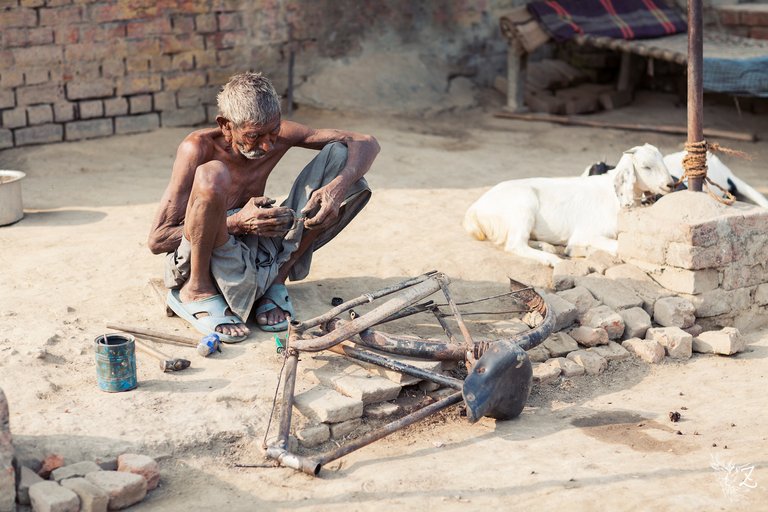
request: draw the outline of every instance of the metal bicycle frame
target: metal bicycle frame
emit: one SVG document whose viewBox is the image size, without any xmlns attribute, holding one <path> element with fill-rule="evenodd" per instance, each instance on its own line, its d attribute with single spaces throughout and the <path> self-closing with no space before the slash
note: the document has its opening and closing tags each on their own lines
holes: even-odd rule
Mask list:
<svg viewBox="0 0 768 512">
<path fill-rule="evenodd" d="M 266 456 L 279 464 L 317 476 L 324 465 L 414 423 L 464 400 L 468 410 L 468 419 L 473 422 L 486 415 L 504 420 L 518 415 L 528 396 L 531 378 L 530 363 L 524 351 L 537 346 L 550 334 L 554 326 L 554 315 L 541 296 L 530 288 L 511 280 L 511 294 L 517 295 L 530 309 L 541 314 L 541 322 L 529 331 L 513 337 L 494 340 L 474 340 L 471 335 L 448 288 L 449 280 L 444 274 L 433 271 L 342 303 L 324 314 L 302 322 L 291 321 L 284 355 L 286 359 L 283 371 L 279 429 L 276 444 L 265 446 Z M 309 457 L 290 452 L 288 446 L 294 400 L 294 391 L 299 357 L 302 352 L 317 352 L 327 349 L 349 358 L 373 364 L 455 389 L 455 393 L 327 452 Z M 387 334 L 370 329 L 374 325 L 422 311 L 433 311 L 450 342 Z M 352 345 L 350 341 L 356 344 L 394 354 L 412 356 L 433 360 L 465 361 L 469 372 L 465 381 L 415 367 Z M 416 304 L 437 291 L 442 291 L 461 332 L 462 341 L 457 339 L 433 303 Z M 338 315 L 397 292 L 402 292 L 369 312 L 348 321 L 339 319 Z M 507 386 L 498 386 L 498 380 Z"/>
</svg>

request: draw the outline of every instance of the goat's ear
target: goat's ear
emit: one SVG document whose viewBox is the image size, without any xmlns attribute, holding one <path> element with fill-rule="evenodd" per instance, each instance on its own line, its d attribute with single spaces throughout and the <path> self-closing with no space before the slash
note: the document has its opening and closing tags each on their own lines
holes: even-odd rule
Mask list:
<svg viewBox="0 0 768 512">
<path fill-rule="evenodd" d="M 637 146 L 624 151 L 624 154 L 633 154 L 641 147 Z"/>
<path fill-rule="evenodd" d="M 615 191 L 621 207 L 626 208 L 633 206 L 635 201 L 634 196 L 634 187 L 636 180 L 634 169 L 632 165 L 623 166 L 621 171 L 617 173 L 614 179 L 614 183 Z"/>
</svg>

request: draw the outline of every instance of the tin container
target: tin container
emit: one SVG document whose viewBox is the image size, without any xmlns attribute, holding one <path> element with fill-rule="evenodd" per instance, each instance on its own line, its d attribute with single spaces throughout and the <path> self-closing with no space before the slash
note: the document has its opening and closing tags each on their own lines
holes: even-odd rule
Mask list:
<svg viewBox="0 0 768 512">
<path fill-rule="evenodd" d="M 21 181 L 27 175 L 20 171 L 8 170 L 0 170 L 0 226 L 11 224 L 16 222 L 22 218 L 23 214 Z"/>
<path fill-rule="evenodd" d="M 131 390 L 137 387 L 137 381 L 135 351 L 135 340 L 133 336 L 126 334 L 113 334 L 99 335 L 94 341 L 96 367 L 98 385 L 101 390 L 108 392 L 118 392 Z"/>
</svg>

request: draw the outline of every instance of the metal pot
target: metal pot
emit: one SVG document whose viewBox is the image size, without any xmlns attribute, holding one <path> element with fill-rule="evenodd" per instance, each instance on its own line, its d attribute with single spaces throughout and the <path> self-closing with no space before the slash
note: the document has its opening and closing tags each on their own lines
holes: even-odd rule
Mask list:
<svg viewBox="0 0 768 512">
<path fill-rule="evenodd" d="M 24 172 L 12 170 L 0 170 L 0 226 L 11 224 L 21 219 L 24 216 L 22 202 L 21 181 L 26 175 Z"/>
</svg>

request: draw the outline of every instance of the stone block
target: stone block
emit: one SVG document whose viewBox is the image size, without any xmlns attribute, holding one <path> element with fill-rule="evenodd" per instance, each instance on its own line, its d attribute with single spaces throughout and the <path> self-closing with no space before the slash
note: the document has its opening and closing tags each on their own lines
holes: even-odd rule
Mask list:
<svg viewBox="0 0 768 512">
<path fill-rule="evenodd" d="M 768 305 L 768 283 L 764 283 L 757 286 L 754 296 L 754 301 L 756 304 L 761 306 Z"/>
<path fill-rule="evenodd" d="M 680 297 L 668 297 L 657 300 L 655 306 L 653 320 L 660 325 L 666 327 L 679 327 L 683 329 L 690 327 L 695 323 L 695 306 L 689 301 Z"/>
<path fill-rule="evenodd" d="M 13 138 L 12 131 L 7 129 L 0 128 L 0 149 L 9 148 L 13 146 Z"/>
<path fill-rule="evenodd" d="M 577 316 L 581 316 L 588 310 L 600 304 L 599 303 L 588 289 L 582 286 L 577 286 L 573 288 L 556 293 L 556 295 L 574 305 L 577 311 Z"/>
<path fill-rule="evenodd" d="M 53 122 L 53 111 L 51 105 L 46 104 L 44 105 L 27 106 L 27 114 L 28 122 L 30 126 Z"/>
<path fill-rule="evenodd" d="M 576 306 L 555 294 L 543 293 L 542 296 L 547 303 L 548 307 L 552 308 L 555 315 L 555 323 L 554 330 L 558 331 L 570 326 L 575 323 L 578 315 L 578 311 Z"/>
<path fill-rule="evenodd" d="M 542 384 L 555 381 L 560 376 L 561 370 L 559 366 L 553 365 L 546 363 L 532 363 L 533 379 L 534 383 Z"/>
<path fill-rule="evenodd" d="M 362 414 L 364 405 L 362 400 L 350 398 L 339 393 L 331 389 L 321 387 L 317 387 L 295 396 L 294 406 L 306 417 L 312 420 L 320 422 L 333 423 L 341 422 L 350 419 L 359 418 Z"/>
<path fill-rule="evenodd" d="M 90 473 L 85 477 L 88 481 L 108 494 L 109 498 L 108 508 L 111 510 L 119 510 L 130 506 L 143 500 L 147 492 L 147 482 L 145 478 L 139 475 L 127 472 L 111 471 L 99 471 Z"/>
<path fill-rule="evenodd" d="M 87 101 L 80 101 L 78 104 L 78 110 L 80 115 L 80 119 L 89 119 L 103 117 L 104 115 L 104 106 L 102 100 L 89 100 Z"/>
<path fill-rule="evenodd" d="M 20 505 L 30 505 L 29 488 L 36 483 L 46 481 L 37 474 L 37 473 L 28 467 L 22 466 L 19 472 L 19 482 L 17 488 L 17 500 Z M 1 507 L 0 505 L 0 510 L 8 510 Z"/>
<path fill-rule="evenodd" d="M 681 295 L 681 297 L 691 302 L 695 309 L 695 316 L 698 318 L 707 318 L 730 314 L 732 312 L 737 312 L 749 308 L 752 302 L 751 293 L 751 288 L 743 288 L 729 291 L 719 288 L 697 295 Z"/>
<path fill-rule="evenodd" d="M 608 333 L 604 329 L 585 326 L 579 326 L 568 333 L 578 344 L 589 347 L 607 344 L 609 340 Z"/>
<path fill-rule="evenodd" d="M 80 507 L 80 501 L 78 495 L 71 490 L 64 487 L 53 481 L 43 481 L 31 485 L 29 489 L 29 496 L 32 509 L 36 512 L 78 512 Z"/>
<path fill-rule="evenodd" d="M 651 235 L 644 235 L 637 233 L 631 233 L 623 232 L 618 234 L 618 250 L 617 254 L 624 260 L 631 259 L 637 259 L 656 264 L 664 264 L 666 260 L 666 245 L 657 238 Z"/>
<path fill-rule="evenodd" d="M 80 512 L 105 512 L 108 510 L 109 498 L 107 492 L 82 477 L 65 479 L 61 483 L 62 486 L 74 492 L 79 497 L 80 503 Z"/>
<path fill-rule="evenodd" d="M 117 461 L 117 457 L 107 456 L 105 457 L 97 457 L 94 461 L 102 470 L 113 471 L 117 471 L 118 464 Z"/>
<path fill-rule="evenodd" d="M 598 375 L 606 370 L 608 364 L 606 359 L 596 353 L 585 350 L 577 350 L 579 351 L 572 352 L 568 354 L 567 359 L 571 360 L 583 367 L 587 375 Z"/>
<path fill-rule="evenodd" d="M 734 257 L 734 253 L 730 243 L 724 243 L 718 244 L 708 247 L 699 247 L 677 242 L 671 242 L 667 248 L 665 264 L 670 266 L 692 270 L 721 267 L 732 262 Z"/>
<path fill-rule="evenodd" d="M 112 119 L 106 118 L 98 119 L 83 121 L 74 121 L 65 124 L 65 140 L 70 141 L 109 136 L 113 134 L 113 123 Z"/>
<path fill-rule="evenodd" d="M 5 109 L 14 107 L 16 104 L 15 100 L 15 96 L 13 90 L 7 89 L 4 90 L 0 89 L 0 109 Z"/>
<path fill-rule="evenodd" d="M 99 98 L 105 98 L 114 96 L 115 87 L 112 79 L 90 79 L 88 80 L 75 80 L 71 81 L 66 84 L 66 98 L 69 100 L 75 100 Z"/>
<path fill-rule="evenodd" d="M 589 274 L 591 270 L 589 264 L 583 259 L 572 259 L 568 260 L 562 260 L 558 262 L 553 266 L 552 277 L 552 281 L 553 289 L 558 291 L 572 288 L 574 284 L 574 277 L 585 276 Z"/>
<path fill-rule="evenodd" d="M 590 253 L 586 260 L 589 267 L 590 271 L 600 274 L 604 274 L 606 270 L 621 263 L 621 260 L 615 256 L 603 250 L 598 250 Z"/>
<path fill-rule="evenodd" d="M 607 333 L 609 339 L 619 339 L 623 334 L 625 327 L 624 322 L 620 314 L 614 311 L 609 307 L 605 305 L 601 305 L 589 310 L 579 319 L 582 326 L 604 329 Z"/>
<path fill-rule="evenodd" d="M 141 476 L 145 478 L 147 482 L 147 491 L 152 490 L 156 488 L 159 483 L 160 477 L 160 471 L 159 464 L 152 458 L 145 455 L 135 454 L 122 454 L 117 458 L 118 464 L 117 471 L 133 473 Z"/>
<path fill-rule="evenodd" d="M 104 115 L 108 117 L 119 116 L 127 114 L 128 110 L 128 102 L 126 98 L 122 97 L 116 97 L 103 100 L 104 108 Z"/>
<path fill-rule="evenodd" d="M 59 482 L 67 478 L 82 477 L 91 472 L 102 470 L 95 462 L 89 461 L 84 461 L 67 465 L 56 469 L 51 472 L 50 479 Z"/>
<path fill-rule="evenodd" d="M 61 101 L 53 104 L 54 116 L 54 120 L 58 123 L 74 120 L 75 116 L 75 105 L 70 102 L 65 102 Z"/>
<path fill-rule="evenodd" d="M 553 289 L 552 282 L 552 278 L 553 272 L 552 267 L 524 258 L 514 258 L 512 262 L 507 269 L 507 275 L 512 279 L 521 283 L 538 288 Z"/>
<path fill-rule="evenodd" d="M 333 389 L 346 396 L 361 401 L 365 404 L 394 400 L 399 394 L 402 386 L 383 377 L 372 375 L 362 368 L 354 364 L 344 367 L 330 364 L 325 367 L 311 370 L 311 374 L 323 385 Z"/>
<path fill-rule="evenodd" d="M 14 129 L 15 145 L 18 146 L 59 142 L 63 140 L 63 129 L 61 125 L 55 124 L 46 124 L 25 128 Z"/>
<path fill-rule="evenodd" d="M 14 467 L 15 452 L 11 440 L 11 435 L 9 423 L 9 412 L 7 400 L 4 392 L 0 388 L 0 511 L 5 512 L 13 512 L 15 509 L 15 503 L 17 494 L 16 485 L 16 471 Z"/>
<path fill-rule="evenodd" d="M 638 307 L 618 311 L 621 316 L 625 326 L 621 339 L 639 338 L 644 338 L 647 330 L 652 326 L 650 315 L 642 308 Z"/>
<path fill-rule="evenodd" d="M 515 336 L 530 330 L 530 326 L 518 318 L 509 318 L 511 319 L 506 319 L 494 321 L 490 325 L 494 332 L 498 333 L 506 337 L 510 337 Z"/>
<path fill-rule="evenodd" d="M 661 266 L 653 269 L 648 273 L 650 277 L 663 287 L 674 292 L 696 295 L 708 291 L 716 289 L 719 285 L 719 273 L 717 269 L 688 270 L 665 266 Z"/>
<path fill-rule="evenodd" d="M 5 110 L 2 113 L 2 126 L 6 128 L 17 128 L 27 126 L 27 112 L 26 108 L 20 107 L 15 109 Z"/>
<path fill-rule="evenodd" d="M 206 113 L 204 107 L 198 105 L 197 107 L 181 108 L 174 110 L 167 110 L 162 112 L 161 117 L 161 122 L 162 126 L 167 127 L 192 126 L 202 123 L 206 121 Z"/>
<path fill-rule="evenodd" d="M 160 119 L 158 113 L 148 113 L 148 114 L 125 116 L 119 116 L 115 118 L 115 134 L 127 134 L 145 132 L 156 130 L 160 127 Z"/>
<path fill-rule="evenodd" d="M 660 328 L 652 328 L 647 331 L 646 335 L 646 339 L 651 339 L 657 342 L 664 347 L 667 356 L 674 359 L 687 359 L 691 357 L 692 353 L 692 336 L 678 327 L 662 327 Z"/>
<path fill-rule="evenodd" d="M 622 346 L 630 352 L 644 361 L 653 364 L 660 363 L 665 358 L 665 351 L 663 346 L 656 341 L 652 340 L 635 338 L 631 338 L 622 342 Z"/>
<path fill-rule="evenodd" d="M 579 349 L 578 343 L 568 334 L 564 332 L 558 332 L 550 335 L 540 346 L 544 348 L 548 353 L 550 357 L 562 357 L 571 352 Z"/>
<path fill-rule="evenodd" d="M 746 342 L 739 330 L 733 327 L 725 327 L 718 331 L 713 331 L 703 332 L 693 339 L 693 351 L 699 353 L 711 353 L 723 355 L 731 355 L 743 351 L 746 347 Z"/>
<path fill-rule="evenodd" d="M 627 287 L 643 300 L 643 308 L 649 315 L 653 313 L 653 306 L 658 298 L 666 296 L 671 296 L 673 293 L 665 289 L 648 276 L 646 272 L 638 267 L 629 263 L 625 263 L 607 269 L 605 275 Z"/>
<path fill-rule="evenodd" d="M 550 354 L 547 348 L 543 345 L 539 345 L 527 351 L 529 359 L 533 362 L 545 362 L 550 358 Z"/>
<path fill-rule="evenodd" d="M 390 418 L 400 413 L 401 407 L 394 403 L 386 402 L 382 402 L 377 404 L 372 404 L 364 406 L 364 416 L 373 419 L 377 419 L 377 420 Z"/>
<path fill-rule="evenodd" d="M 682 329 L 689 334 L 690 334 L 695 338 L 704 331 L 703 327 L 699 324 L 695 324 L 687 328 Z"/>
<path fill-rule="evenodd" d="M 626 349 L 616 342 L 611 341 L 606 345 L 601 345 L 590 348 L 586 350 L 596 353 L 610 362 L 611 361 L 623 360 L 629 358 L 630 354 Z"/>
<path fill-rule="evenodd" d="M 768 282 L 768 266 L 762 262 L 757 264 L 752 265 L 736 263 L 729 265 L 722 270 L 723 275 L 722 278 L 721 287 L 726 290 L 732 290 L 740 288 L 755 286 L 763 283 Z"/>
<path fill-rule="evenodd" d="M 315 447 L 329 440 L 330 438 L 330 430 L 328 425 L 324 423 L 319 423 L 321 424 L 306 427 L 297 431 L 296 432 L 296 437 L 300 445 L 306 448 L 310 448 Z"/>
<path fill-rule="evenodd" d="M 572 377 L 584 375 L 585 371 L 585 368 L 579 364 L 571 360 L 564 357 L 550 359 L 547 363 L 549 365 L 559 369 L 560 373 L 563 377 Z"/>
<path fill-rule="evenodd" d="M 606 277 L 590 275 L 576 279 L 576 285 L 586 287 L 595 298 L 607 306 L 614 310 L 626 309 L 643 305 L 643 300 L 635 294 L 632 290 L 620 283 Z"/>
<path fill-rule="evenodd" d="M 337 423 L 333 423 L 329 425 L 331 439 L 342 439 L 351 434 L 362 425 L 362 418 L 356 418 Z"/>
<path fill-rule="evenodd" d="M 19 87 L 16 90 L 16 101 L 18 106 L 22 106 L 45 103 L 56 103 L 65 100 L 61 86 L 55 85 L 41 84 L 43 85 L 35 85 Z"/>
<path fill-rule="evenodd" d="M 149 112 L 152 110 L 152 94 L 143 94 L 141 95 L 132 96 L 129 98 L 130 114 L 139 114 Z"/>
</svg>

